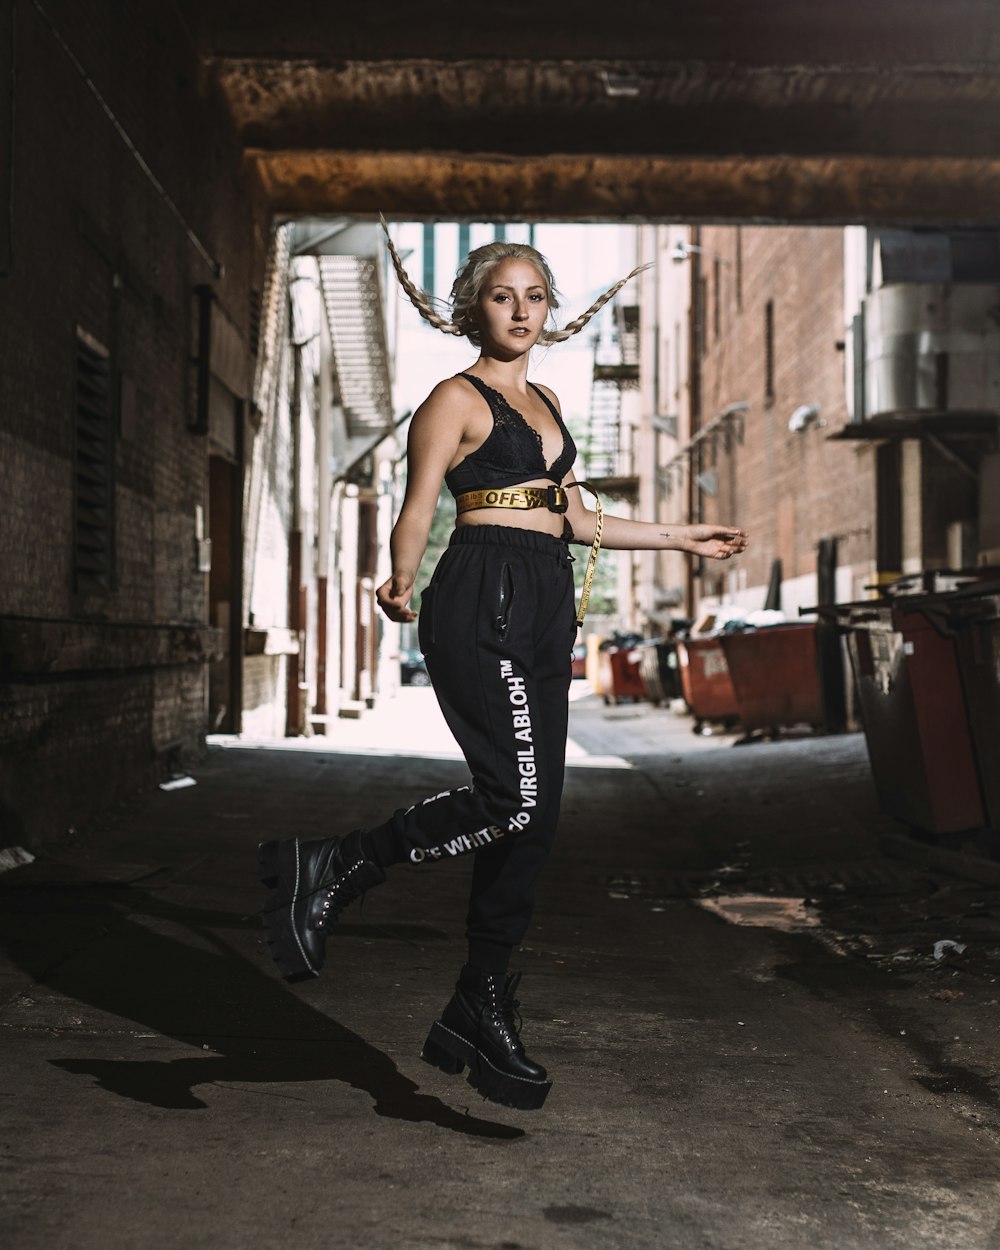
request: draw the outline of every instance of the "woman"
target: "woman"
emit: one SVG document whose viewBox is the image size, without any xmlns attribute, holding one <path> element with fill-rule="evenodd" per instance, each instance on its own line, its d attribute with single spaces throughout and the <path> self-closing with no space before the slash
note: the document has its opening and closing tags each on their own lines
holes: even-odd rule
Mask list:
<svg viewBox="0 0 1000 1250">
<path fill-rule="evenodd" d="M 391 865 L 473 854 L 472 879 L 467 923 L 468 957 L 452 997 L 427 1037 L 422 1058 L 453 1075 L 469 1066 L 469 1083 L 489 1100 L 524 1109 L 540 1108 L 552 1084 L 543 1068 L 527 1056 L 516 1029 L 514 992 L 521 974 L 509 974 L 510 955 L 523 939 L 531 915 L 534 885 L 555 835 L 563 779 L 572 645 L 577 634 L 569 541 L 595 544 L 601 536 L 601 516 L 583 505 L 572 468 L 577 453 L 552 392 L 527 381 L 530 350 L 538 343 L 561 341 L 578 332 L 636 271 L 624 278 L 564 330 L 546 330 L 547 317 L 558 305 L 550 266 L 533 247 L 499 241 L 473 250 L 452 287 L 450 320 L 409 279 L 390 240 L 390 252 L 400 281 L 420 314 L 443 332 L 465 335 L 481 354 L 466 372 L 440 382 L 412 418 L 408 441 L 408 477 L 405 498 L 391 538 L 392 575 L 376 592 L 381 609 L 394 622 L 414 621 L 413 585 L 443 481 L 457 499 L 457 527 L 420 601 L 419 640 L 439 703 L 472 771 L 471 785 L 425 799 L 370 830 L 356 830 L 340 840 L 268 842 L 259 849 L 261 879 L 274 891 L 263 914 L 276 963 L 287 978 L 319 973 L 328 931 L 346 905 L 380 882 Z M 611 549 L 675 549 L 723 561 L 747 548 L 746 533 L 731 526 L 669 526 L 610 517 L 603 522 L 603 544 Z"/>
</svg>

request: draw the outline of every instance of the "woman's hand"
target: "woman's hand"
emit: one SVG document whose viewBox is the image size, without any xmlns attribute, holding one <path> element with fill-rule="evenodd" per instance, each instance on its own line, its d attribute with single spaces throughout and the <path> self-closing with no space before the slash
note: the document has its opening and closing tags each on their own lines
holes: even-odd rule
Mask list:
<svg viewBox="0 0 1000 1250">
<path fill-rule="evenodd" d="M 376 598 L 380 608 L 390 620 L 399 623 L 407 623 L 416 620 L 418 614 L 407 606 L 413 594 L 413 578 L 402 574 L 395 574 L 376 589 Z"/>
<path fill-rule="evenodd" d="M 686 541 L 683 548 L 691 554 L 711 559 L 725 560 L 746 550 L 749 544 L 748 533 L 734 527 L 699 524 L 687 527 Z"/>
</svg>

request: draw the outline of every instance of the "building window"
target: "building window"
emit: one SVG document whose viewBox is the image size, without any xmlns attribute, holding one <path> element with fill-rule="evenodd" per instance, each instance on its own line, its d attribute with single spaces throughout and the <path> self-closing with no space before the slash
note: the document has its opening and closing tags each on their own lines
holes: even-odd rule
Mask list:
<svg viewBox="0 0 1000 1250">
<path fill-rule="evenodd" d="M 107 592 L 116 587 L 115 556 L 114 458 L 113 413 L 110 360 L 107 350 L 83 330 L 77 329 L 75 376 L 74 478 L 74 589 L 80 593 Z"/>
<path fill-rule="evenodd" d="M 461 268 L 465 263 L 471 248 L 471 226 L 467 223 L 459 224 L 458 235 L 458 263 L 457 268 Z"/>
<path fill-rule="evenodd" d="M 696 353 L 698 358 L 703 358 L 707 351 L 707 309 L 708 295 L 706 278 L 700 277 L 697 282 L 696 293 Z"/>
<path fill-rule="evenodd" d="M 736 227 L 735 236 L 735 296 L 737 313 L 742 310 L 742 266 L 743 262 L 742 247 L 742 227 Z"/>
<path fill-rule="evenodd" d="M 768 300 L 765 306 L 764 333 L 764 372 L 765 376 L 764 393 L 765 405 L 772 406 L 775 400 L 775 364 L 774 341 L 774 307 L 773 300 Z"/>
</svg>

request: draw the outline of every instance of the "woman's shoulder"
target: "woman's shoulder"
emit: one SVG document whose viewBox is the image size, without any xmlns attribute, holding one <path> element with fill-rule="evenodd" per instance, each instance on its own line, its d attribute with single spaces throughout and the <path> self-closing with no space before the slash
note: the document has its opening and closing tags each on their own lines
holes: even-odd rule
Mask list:
<svg viewBox="0 0 1000 1250">
<path fill-rule="evenodd" d="M 543 384 L 533 382 L 532 384 L 555 406 L 557 410 L 561 411 L 561 406 L 557 394 L 549 387 Z"/>
<path fill-rule="evenodd" d="M 464 403 L 476 397 L 476 392 L 462 374 L 457 374 L 439 381 L 430 392 L 421 406 L 446 404 L 451 406 Z"/>
<path fill-rule="evenodd" d="M 460 427 L 464 427 L 475 408 L 478 393 L 459 375 L 454 375 L 437 383 L 414 413 L 414 423 L 419 427 L 427 423 L 439 426 L 443 423 L 454 423 Z"/>
</svg>

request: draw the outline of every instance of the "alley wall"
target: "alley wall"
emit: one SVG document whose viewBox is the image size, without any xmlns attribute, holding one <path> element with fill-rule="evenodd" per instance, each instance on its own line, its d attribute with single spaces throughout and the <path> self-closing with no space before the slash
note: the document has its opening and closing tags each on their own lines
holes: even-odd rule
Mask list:
<svg viewBox="0 0 1000 1250">
<path fill-rule="evenodd" d="M 219 649 L 218 632 L 207 623 L 207 573 L 199 568 L 198 536 L 205 536 L 209 433 L 198 429 L 196 288 L 208 283 L 217 312 L 231 328 L 230 399 L 243 420 L 252 381 L 253 308 L 263 274 L 267 213 L 244 178 L 229 118 L 174 6 L 105 2 L 82 6 L 48 3 L 43 17 L 31 4 L 18 5 L 15 28 L 7 25 L 9 6 L 0 6 L 6 30 L 17 32 L 12 51 L 0 67 L 0 93 L 16 101 L 0 149 L 9 151 L 0 240 L 0 448 L 6 486 L 0 534 L 0 845 L 54 839 L 137 784 L 175 769 L 202 747 L 207 711 L 207 662 Z"/>
<path fill-rule="evenodd" d="M 697 232 L 699 247 L 694 303 L 695 365 L 700 371 L 700 425 L 702 429 L 731 405 L 747 404 L 745 415 L 732 423 L 732 437 L 707 440 L 695 468 L 702 476 L 693 493 L 694 512 L 707 521 L 734 522 L 751 531 L 752 546 L 739 565 L 722 569 L 705 564 L 699 579 L 700 599 L 728 599 L 751 608 L 762 608 L 775 559 L 781 561 L 782 607 L 789 616 L 816 602 L 817 549 L 821 539 L 837 538 L 837 592 L 840 599 L 860 597 L 873 572 L 875 504 L 874 455 L 869 445 L 829 440 L 849 421 L 845 393 L 844 231 L 832 227 L 706 227 Z"/>
</svg>

